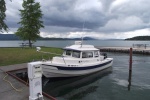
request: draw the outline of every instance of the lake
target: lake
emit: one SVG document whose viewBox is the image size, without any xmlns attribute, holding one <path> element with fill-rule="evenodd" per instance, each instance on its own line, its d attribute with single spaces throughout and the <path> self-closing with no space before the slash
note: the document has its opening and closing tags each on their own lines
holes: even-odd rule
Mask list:
<svg viewBox="0 0 150 100">
<path fill-rule="evenodd" d="M 89 44 L 97 46 L 129 46 L 129 47 L 133 45 L 131 44 L 149 44 L 150 46 L 150 41 L 132 41 L 116 40 L 84 40 L 83 43 L 85 44 Z M 34 43 L 35 46 L 39 46 L 54 47 L 58 47 L 62 48 L 66 46 L 74 44 L 74 40 L 49 40 L 47 41 L 38 41 Z M 0 41 L 0 47 L 20 47 L 20 44 L 24 41 Z M 27 44 L 27 41 L 26 42 Z"/>
</svg>

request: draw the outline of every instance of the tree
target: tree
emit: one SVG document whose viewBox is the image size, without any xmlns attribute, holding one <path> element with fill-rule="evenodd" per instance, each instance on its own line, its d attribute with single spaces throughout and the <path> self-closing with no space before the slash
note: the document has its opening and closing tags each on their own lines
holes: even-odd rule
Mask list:
<svg viewBox="0 0 150 100">
<path fill-rule="evenodd" d="M 18 36 L 23 40 L 28 40 L 29 42 L 29 47 L 32 47 L 32 41 L 36 41 L 36 39 L 40 37 L 39 34 L 40 36 L 40 31 L 39 31 L 42 26 L 44 29 L 43 22 L 42 20 L 41 22 L 42 14 L 43 16 L 41 9 L 40 10 L 40 6 L 41 8 L 40 3 L 35 3 L 35 1 L 33 0 L 23 0 L 23 5 L 22 3 L 23 10 L 18 10 L 21 12 L 20 17 L 21 15 L 21 20 L 18 24 L 22 25 L 20 26 L 15 34 Z"/>
<path fill-rule="evenodd" d="M 5 23 L 4 21 L 6 16 L 5 11 L 6 11 L 5 0 L 0 0 L 0 32 L 3 32 L 4 29 L 7 33 L 8 31 L 8 27 Z"/>
</svg>

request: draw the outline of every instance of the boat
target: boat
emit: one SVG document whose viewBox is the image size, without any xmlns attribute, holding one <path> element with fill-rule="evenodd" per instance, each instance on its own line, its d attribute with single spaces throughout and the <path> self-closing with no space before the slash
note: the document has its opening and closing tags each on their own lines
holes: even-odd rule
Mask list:
<svg viewBox="0 0 150 100">
<path fill-rule="evenodd" d="M 55 77 L 69 77 L 80 76 L 90 74 L 95 72 L 100 71 L 107 68 L 112 66 L 113 62 L 113 58 L 107 58 L 107 56 L 101 54 L 99 49 L 96 48 L 92 45 L 86 45 L 81 42 L 83 41 L 75 41 L 75 44 L 71 45 L 72 46 L 67 46 L 64 48 L 63 49 L 64 51 L 62 55 L 56 56 L 52 58 L 52 60 L 45 61 L 45 60 L 41 63 L 43 74 L 44 76 L 48 78 Z M 38 47 L 38 51 L 40 51 L 39 49 Z"/>
</svg>

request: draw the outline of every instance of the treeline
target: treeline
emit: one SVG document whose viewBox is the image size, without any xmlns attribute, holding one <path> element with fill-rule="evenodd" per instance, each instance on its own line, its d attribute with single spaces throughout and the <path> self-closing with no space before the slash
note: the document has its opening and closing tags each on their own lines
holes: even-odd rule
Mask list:
<svg viewBox="0 0 150 100">
<path fill-rule="evenodd" d="M 135 36 L 137 37 L 128 38 L 124 40 L 140 40 L 138 41 L 142 40 L 146 41 L 150 41 L 150 36 Z"/>
</svg>

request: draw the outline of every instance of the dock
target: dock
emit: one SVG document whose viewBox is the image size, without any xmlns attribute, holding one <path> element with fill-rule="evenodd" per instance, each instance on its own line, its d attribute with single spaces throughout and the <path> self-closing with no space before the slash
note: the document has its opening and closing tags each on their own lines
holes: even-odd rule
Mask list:
<svg viewBox="0 0 150 100">
<path fill-rule="evenodd" d="M 150 55 L 150 47 L 145 48 L 143 47 L 137 48 L 139 47 L 105 47 L 96 46 L 96 48 L 100 49 L 101 52 L 114 52 L 125 53 L 129 53 L 130 49 L 131 48 L 133 49 L 133 54 L 137 54 Z"/>
<path fill-rule="evenodd" d="M 1 87 L 0 92 L 0 100 L 29 100 L 29 87 L 16 79 L 13 77 L 9 75 L 8 75 L 5 73 L 9 71 L 16 70 L 26 68 L 27 68 L 27 63 L 22 63 L 24 64 L 20 64 L 5 66 L 1 66 L 0 69 L 0 89 Z M 9 82 L 4 81 L 4 77 L 6 77 L 5 79 L 9 81 L 13 86 L 13 87 L 8 83 Z M 53 100 L 51 99 L 50 99 L 45 96 L 44 95 L 44 100 Z M 19 90 L 21 91 L 17 91 L 14 89 L 13 89 L 14 86 L 17 90 Z M 7 77 L 5 76 L 7 75 Z"/>
</svg>

